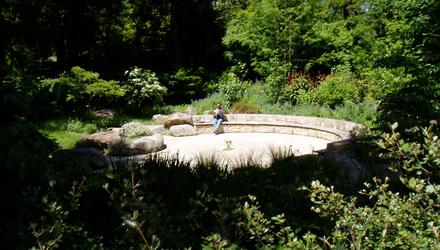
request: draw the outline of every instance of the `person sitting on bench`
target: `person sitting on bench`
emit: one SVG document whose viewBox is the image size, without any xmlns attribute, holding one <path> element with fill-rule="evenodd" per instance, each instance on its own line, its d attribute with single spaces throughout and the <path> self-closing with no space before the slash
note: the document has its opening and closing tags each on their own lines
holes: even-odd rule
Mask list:
<svg viewBox="0 0 440 250">
<path fill-rule="evenodd" d="M 215 110 L 213 114 L 214 118 L 213 124 L 214 128 L 214 133 L 217 134 L 219 133 L 219 128 L 224 118 L 223 111 L 221 104 L 218 104 L 216 109 Z"/>
</svg>

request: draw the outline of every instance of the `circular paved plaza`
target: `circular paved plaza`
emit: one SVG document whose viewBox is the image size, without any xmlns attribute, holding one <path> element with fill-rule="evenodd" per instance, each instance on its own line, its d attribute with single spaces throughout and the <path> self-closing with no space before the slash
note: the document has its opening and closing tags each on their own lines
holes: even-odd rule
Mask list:
<svg viewBox="0 0 440 250">
<path fill-rule="evenodd" d="M 272 159 L 272 152 L 287 151 L 293 152 L 296 155 L 301 155 L 313 153 L 313 151 L 325 149 L 327 145 L 330 141 L 318 138 L 305 136 L 286 134 L 264 133 L 226 133 L 218 135 L 210 134 L 205 134 L 192 136 L 180 137 L 164 136 L 164 142 L 168 147 L 160 153 L 174 156 L 178 156 L 181 160 L 190 161 L 192 165 L 203 159 L 209 159 L 215 157 L 221 165 L 237 166 L 243 163 L 250 162 L 266 165 L 270 163 Z"/>
</svg>

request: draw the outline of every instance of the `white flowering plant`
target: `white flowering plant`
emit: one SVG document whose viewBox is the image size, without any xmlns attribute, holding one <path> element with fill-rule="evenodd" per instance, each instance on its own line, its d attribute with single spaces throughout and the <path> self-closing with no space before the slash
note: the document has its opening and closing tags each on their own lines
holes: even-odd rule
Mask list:
<svg viewBox="0 0 440 250">
<path fill-rule="evenodd" d="M 137 67 L 134 68 L 125 72 L 127 79 L 124 85 L 124 88 L 126 92 L 126 96 L 128 100 L 128 104 L 130 105 L 139 107 L 144 104 L 148 103 L 152 104 L 156 104 L 162 102 L 164 97 L 167 92 L 167 88 L 161 85 L 155 73 L 150 70 Z"/>
</svg>

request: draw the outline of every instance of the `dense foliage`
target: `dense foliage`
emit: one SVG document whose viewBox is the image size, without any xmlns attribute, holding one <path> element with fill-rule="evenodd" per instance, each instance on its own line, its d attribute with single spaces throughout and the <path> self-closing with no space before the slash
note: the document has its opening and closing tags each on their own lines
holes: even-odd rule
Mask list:
<svg viewBox="0 0 440 250">
<path fill-rule="evenodd" d="M 316 103 L 332 107 L 348 102 L 357 103 L 366 99 L 373 99 L 380 103 L 381 125 L 386 128 L 387 122 L 399 121 L 401 125 L 407 128 L 416 125 L 427 125 L 430 119 L 439 117 L 439 102 L 440 96 L 438 80 L 439 76 L 439 22 L 437 14 L 440 10 L 438 1 L 415 1 L 383 0 L 361 1 L 306 1 L 256 0 L 249 1 L 247 8 L 238 10 L 233 19 L 227 24 L 227 33 L 222 40 L 227 50 L 225 56 L 233 64 L 229 69 L 244 79 L 265 79 L 272 97 L 276 101 L 295 103 Z"/>
<path fill-rule="evenodd" d="M 70 1 L 4 0 L 0 5 L 0 126 L 0 159 L 1 165 L 0 200 L 3 211 L 0 215 L 0 245 L 6 249 L 139 249 L 228 248 L 371 249 L 440 248 L 440 170 L 438 126 L 440 114 L 440 1 L 376 0 L 226 0 L 208 1 L 150 0 Z M 147 158 L 144 163 L 123 162 L 107 164 L 108 169 L 97 169 L 89 160 L 59 146 L 38 131 L 51 132 L 52 126 L 75 134 L 68 147 L 73 147 L 79 136 L 122 123 L 117 119 L 88 119 L 94 109 L 115 108 L 120 112 L 146 116 L 152 110 L 183 111 L 187 106 L 165 107 L 161 104 L 190 103 L 201 113 L 208 112 L 219 102 L 232 112 L 314 115 L 356 121 L 375 129 L 376 138 L 367 138 L 355 148 L 370 164 L 376 156 L 388 169 L 360 177 L 367 187 L 357 194 L 358 183 L 348 182 L 346 173 L 336 162 L 321 156 L 292 157 L 287 151 L 273 151 L 276 159 L 269 168 L 256 167 L 250 159 L 244 159 L 242 168 L 226 169 L 203 157 L 195 168 L 175 159 Z M 134 134 L 150 134 L 136 123 L 128 123 Z M 37 130 L 36 123 L 46 125 Z M 56 119 L 43 123 L 48 117 Z"/>
<path fill-rule="evenodd" d="M 124 96 L 125 92 L 117 81 L 107 81 L 100 79 L 98 73 L 87 71 L 75 65 L 70 71 L 64 72 L 58 78 L 52 79 L 45 79 L 41 81 L 41 87 L 43 92 L 47 92 L 51 96 L 47 97 L 55 102 L 56 107 L 61 107 L 64 111 L 73 110 L 82 110 L 86 108 L 90 108 L 92 100 L 95 98 L 99 98 L 109 100 Z"/>
</svg>

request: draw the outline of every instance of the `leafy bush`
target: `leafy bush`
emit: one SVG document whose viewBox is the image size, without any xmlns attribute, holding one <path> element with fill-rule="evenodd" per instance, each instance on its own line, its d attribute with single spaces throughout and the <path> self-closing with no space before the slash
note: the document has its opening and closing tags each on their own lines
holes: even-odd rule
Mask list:
<svg viewBox="0 0 440 250">
<path fill-rule="evenodd" d="M 80 207 L 80 200 L 82 196 L 87 188 L 85 178 L 80 182 L 74 182 L 70 190 L 63 195 L 68 202 L 63 202 L 58 193 L 53 190 L 54 182 L 50 183 L 51 187 L 47 191 L 46 195 L 41 200 L 41 206 L 45 213 L 40 219 L 39 221 L 33 221 L 30 225 L 35 240 L 40 249 L 63 248 L 80 248 L 103 249 L 102 237 L 97 236 L 92 234 L 85 229 L 83 224 L 72 218 L 78 211 Z"/>
<path fill-rule="evenodd" d="M 412 80 L 412 75 L 406 74 L 403 68 L 388 69 L 384 68 L 375 68 L 373 69 L 366 70 L 361 74 L 364 84 L 365 92 L 365 96 L 372 98 L 376 100 L 381 100 L 388 95 L 392 93 L 397 93 L 401 88 L 405 86 Z"/>
<path fill-rule="evenodd" d="M 79 133 L 92 133 L 97 131 L 98 129 L 96 125 L 92 123 L 89 123 L 83 122 L 77 119 L 69 119 L 67 123 L 67 128 L 65 128 L 69 131 Z"/>
<path fill-rule="evenodd" d="M 407 142 L 401 139 L 399 134 L 396 130 L 398 124 L 393 124 L 391 134 L 383 134 L 378 144 L 384 151 L 383 156 L 390 160 L 391 168 L 400 174 L 400 179 L 407 188 L 406 192 L 402 193 L 390 191 L 388 178 L 383 181 L 375 178 L 373 184 L 366 182 L 366 188 L 360 192 L 374 202 L 370 205 L 359 205 L 356 199 L 352 198 L 347 199 L 342 195 L 334 191 L 332 187 L 326 187 L 318 181 L 314 181 L 309 189 L 311 200 L 315 205 L 312 209 L 321 216 L 333 218 L 335 222 L 335 226 L 330 237 L 325 237 L 325 243 L 329 248 L 342 247 L 361 249 L 366 248 L 375 248 L 386 249 L 390 248 L 427 249 L 435 249 L 440 247 L 439 225 L 440 215 L 438 211 L 440 202 L 439 167 L 440 167 L 438 134 L 433 133 L 434 127 L 422 129 L 422 142 Z"/>
<path fill-rule="evenodd" d="M 197 100 L 191 103 L 191 106 L 195 107 L 196 111 L 200 114 L 204 114 L 208 110 L 210 115 L 214 109 L 215 109 L 217 104 L 222 103 L 225 101 L 225 95 L 221 93 L 216 92 L 216 93 L 211 94 L 206 98 Z"/>
<path fill-rule="evenodd" d="M 244 96 L 246 91 L 250 84 L 247 82 L 241 81 L 234 73 L 230 72 L 225 72 L 222 76 L 219 81 L 219 91 L 223 94 L 224 94 L 226 99 L 225 99 L 224 103 L 226 107 L 226 108 L 230 108 L 233 103 L 239 100 Z"/>
<path fill-rule="evenodd" d="M 273 72 L 266 78 L 265 82 L 267 86 L 269 91 L 270 101 L 273 103 L 279 102 L 280 103 L 286 102 L 286 98 L 280 98 L 284 93 L 284 89 L 287 84 L 287 80 L 285 74 L 287 72 L 287 68 L 286 65 L 277 65 L 279 66 L 273 68 Z"/>
<path fill-rule="evenodd" d="M 269 93 L 270 98 L 272 103 L 282 103 L 297 104 L 302 93 L 307 92 L 312 86 L 309 81 L 304 74 L 295 74 L 291 77 L 287 77 L 286 72 L 288 72 L 288 67 L 285 65 L 281 65 L 273 69 L 275 70 L 267 77 L 265 81 L 268 87 Z"/>
<path fill-rule="evenodd" d="M 408 181 L 412 183 L 417 179 L 413 178 L 421 178 L 431 183 L 440 184 L 440 142 L 438 134 L 436 132 L 435 123 L 428 128 L 417 129 L 418 136 L 416 137 L 423 138 L 419 141 L 411 141 L 402 137 L 402 136 L 397 130 L 398 124 L 394 123 L 391 127 L 391 133 L 384 133 L 378 144 L 384 151 L 382 154 L 384 158 L 396 160 L 397 161 L 392 168 Z M 414 185 L 410 184 L 410 188 L 414 188 Z"/>
<path fill-rule="evenodd" d="M 105 100 L 118 98 L 124 96 L 125 93 L 117 81 L 106 81 L 99 78 L 99 73 L 88 71 L 77 66 L 75 66 L 69 71 L 63 72 L 58 78 L 52 79 L 45 79 L 41 81 L 42 88 L 49 91 L 53 96 L 54 101 L 58 103 L 58 105 L 72 109 L 80 109 L 84 107 L 90 107 L 92 100 L 97 97 Z"/>
<path fill-rule="evenodd" d="M 131 70 L 125 72 L 127 79 L 123 86 L 127 94 L 126 97 L 129 104 L 138 108 L 147 103 L 153 104 L 157 104 L 162 102 L 164 97 L 167 92 L 167 88 L 161 85 L 155 73 L 147 69 L 137 68 L 139 67 L 135 67 Z"/>
<path fill-rule="evenodd" d="M 204 79 L 206 74 L 205 70 L 203 68 L 195 69 L 189 69 L 181 68 L 176 71 L 170 74 L 166 74 L 162 76 L 163 80 L 162 80 L 166 85 L 169 91 L 167 97 L 167 103 L 179 104 L 187 102 L 187 101 L 200 98 L 210 92 L 211 92 L 209 86 Z"/>
<path fill-rule="evenodd" d="M 438 210 L 438 205 L 440 201 L 440 186 L 429 184 L 419 179 L 412 187 L 413 191 L 407 197 L 398 193 L 389 191 L 387 179 L 383 183 L 376 179 L 374 185 L 366 184 L 367 188 L 360 192 L 369 198 L 376 201 L 373 206 L 358 206 L 354 198 L 346 200 L 344 196 L 338 193 L 334 192 L 333 188 L 324 186 L 317 181 L 313 182 L 310 189 L 311 199 L 315 204 L 313 210 L 322 216 L 336 218 L 336 225 L 331 235 L 326 237 L 325 243 L 329 248 L 342 247 L 360 249 L 370 248 L 385 249 L 435 249 L 440 247 L 440 238 L 438 232 L 440 217 Z"/>
<path fill-rule="evenodd" d="M 372 128 L 374 126 L 378 116 L 377 111 L 379 103 L 376 100 L 367 99 L 359 103 L 348 102 L 343 105 L 338 106 L 334 108 L 336 109 L 327 110 L 331 113 L 328 115 L 320 115 L 323 117 L 330 117 L 335 119 L 339 119 L 357 122 Z"/>
<path fill-rule="evenodd" d="M 361 124 L 365 125 L 369 127 L 374 126 L 374 123 L 377 118 L 377 110 L 378 102 L 370 100 L 366 100 L 359 103 L 355 103 L 349 102 L 344 105 L 337 106 L 333 109 L 327 107 L 323 107 L 316 104 L 302 104 L 293 106 L 289 104 L 265 104 L 259 108 L 261 113 L 277 114 L 290 115 L 296 115 L 311 116 L 327 118 L 339 119 L 357 122 Z"/>
<path fill-rule="evenodd" d="M 315 103 L 333 108 L 338 105 L 342 105 L 346 103 L 351 102 L 358 103 L 361 99 L 361 95 L 358 83 L 353 73 L 352 73 L 345 67 L 340 67 L 331 75 L 321 82 L 319 86 L 312 90 L 303 94 L 307 95 L 311 98 L 306 98 L 302 97 L 304 102 Z"/>
</svg>

